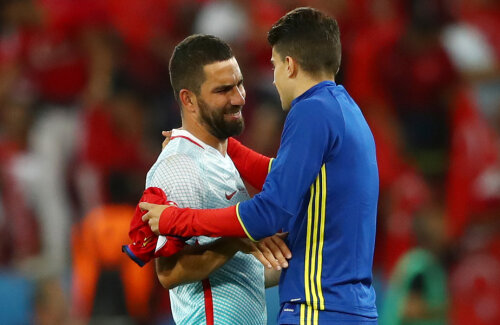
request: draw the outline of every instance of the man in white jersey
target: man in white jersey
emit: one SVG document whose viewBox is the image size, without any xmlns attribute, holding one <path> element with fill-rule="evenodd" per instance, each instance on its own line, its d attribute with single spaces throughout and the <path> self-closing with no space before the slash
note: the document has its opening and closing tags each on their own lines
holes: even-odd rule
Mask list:
<svg viewBox="0 0 500 325">
<path fill-rule="evenodd" d="M 170 77 L 176 99 L 181 107 L 182 130 L 174 130 L 170 141 L 148 173 L 145 186 L 161 188 L 170 200 L 175 201 L 180 207 L 203 208 L 223 208 L 250 198 L 237 170 L 227 153 L 227 138 L 241 133 L 244 126 L 241 110 L 245 102 L 245 93 L 242 76 L 237 62 L 227 44 L 215 37 L 204 35 L 192 35 L 177 45 L 170 61 Z M 270 247 L 260 246 L 263 252 L 256 251 L 256 246 L 245 240 L 233 238 L 219 238 L 199 237 L 186 239 L 187 246 L 180 252 L 168 257 L 156 258 L 156 268 L 158 277 L 163 286 L 170 289 L 172 313 L 176 324 L 266 324 L 264 267 L 254 256 L 240 251 L 255 253 L 263 263 L 279 267 L 278 263 L 286 267 L 284 256 L 290 253 L 278 235 L 268 240 Z M 161 237 L 156 245 L 158 251 L 167 240 Z M 278 277 L 274 273 L 274 281 L 276 285 Z"/>
</svg>

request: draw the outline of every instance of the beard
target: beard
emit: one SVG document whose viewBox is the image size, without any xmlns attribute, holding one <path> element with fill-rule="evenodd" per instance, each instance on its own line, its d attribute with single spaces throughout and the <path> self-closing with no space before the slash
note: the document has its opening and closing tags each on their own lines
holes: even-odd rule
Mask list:
<svg viewBox="0 0 500 325">
<path fill-rule="evenodd" d="M 242 107 L 230 105 L 218 110 L 212 108 L 200 98 L 198 98 L 198 102 L 200 110 L 200 117 L 202 124 L 206 125 L 208 132 L 218 139 L 223 140 L 227 139 L 227 138 L 241 134 L 244 128 L 244 121 L 243 117 L 229 121 L 225 119 L 225 114 L 229 114 L 241 111 Z"/>
</svg>

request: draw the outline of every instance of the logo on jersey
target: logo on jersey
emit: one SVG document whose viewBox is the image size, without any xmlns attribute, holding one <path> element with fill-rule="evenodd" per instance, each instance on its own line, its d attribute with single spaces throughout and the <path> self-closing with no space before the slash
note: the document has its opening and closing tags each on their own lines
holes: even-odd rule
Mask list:
<svg viewBox="0 0 500 325">
<path fill-rule="evenodd" d="M 232 192 L 234 193 L 228 194 L 226 192 L 225 196 L 227 200 L 231 200 L 234 195 L 235 195 L 237 191 Z"/>
<path fill-rule="evenodd" d="M 145 238 L 144 238 L 142 247 L 144 247 L 152 241 L 153 237 L 154 236 L 150 236 Z"/>
</svg>

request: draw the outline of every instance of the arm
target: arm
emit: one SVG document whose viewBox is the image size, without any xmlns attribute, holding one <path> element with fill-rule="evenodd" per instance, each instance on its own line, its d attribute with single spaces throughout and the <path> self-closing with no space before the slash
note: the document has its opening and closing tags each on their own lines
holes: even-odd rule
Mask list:
<svg viewBox="0 0 500 325">
<path fill-rule="evenodd" d="M 253 255 L 266 267 L 265 271 L 266 287 L 274 286 L 278 284 L 281 273 L 280 269 L 288 267 L 287 259 L 291 259 L 291 253 L 284 241 L 287 235 L 286 233 L 280 233 L 269 237 L 262 240 L 257 243 L 253 243 L 247 239 L 227 238 L 221 238 L 209 244 L 204 245 L 188 246 L 178 253 L 167 258 L 161 257 L 156 259 L 156 270 L 159 280 L 163 287 L 170 289 L 178 285 L 202 280 L 206 278 L 213 272 L 226 263 L 238 251 Z"/>
<path fill-rule="evenodd" d="M 189 246 L 185 248 L 180 252 L 170 257 L 160 257 L 156 259 L 156 272 L 159 280 L 163 287 L 169 289 L 173 288 L 179 285 L 203 280 L 233 257 L 239 249 L 241 245 L 239 239 L 229 238 L 221 238 L 213 242 L 205 245 L 199 245 Z"/>
<path fill-rule="evenodd" d="M 270 170 L 273 159 L 260 154 L 245 146 L 235 139 L 231 137 L 228 138 L 227 153 L 228 153 L 243 179 L 258 190 L 262 191 L 265 180 Z"/>
<path fill-rule="evenodd" d="M 320 172 L 324 161 L 328 152 L 337 150 L 340 146 L 344 125 L 340 113 L 326 118 L 322 106 L 309 104 L 305 107 L 294 107 L 287 118 L 278 155 L 273 163 L 273 167 L 266 180 L 263 191 L 252 199 L 227 208 L 203 210 L 185 209 L 141 203 L 140 208 L 150 211 L 143 216 L 143 220 L 148 220 L 152 230 L 156 233 L 171 234 L 186 236 L 206 235 L 215 237 L 219 236 L 248 237 L 253 240 L 269 236 L 284 228 L 289 220 L 297 213 L 311 185 Z M 334 107 L 339 113 L 341 107 Z M 335 130 L 329 125 L 335 125 Z"/>
<path fill-rule="evenodd" d="M 210 244 L 201 246 L 187 246 L 179 252 L 171 257 L 157 259 L 157 271 L 159 279 L 163 286 L 170 288 L 180 284 L 204 279 L 215 270 L 220 267 L 226 262 L 239 250 L 247 253 L 251 253 L 262 263 L 269 268 L 273 267 L 277 268 L 289 266 L 285 258 L 291 258 L 291 254 L 284 241 L 287 234 L 278 234 L 254 244 L 247 240 L 232 238 L 222 238 Z M 152 172 L 148 185 L 162 186 L 171 198 L 186 206 L 198 206 L 202 204 L 204 182 L 195 165 L 186 157 L 171 157 L 157 166 Z M 189 176 L 184 170 L 189 170 Z"/>
<path fill-rule="evenodd" d="M 295 105 L 288 115 L 284 128 L 279 151 L 264 185 L 263 191 L 250 200 L 243 202 L 237 207 L 238 217 L 245 231 L 250 238 L 259 239 L 267 236 L 281 229 L 287 230 L 289 221 L 297 215 L 310 196 L 311 186 L 319 181 L 324 185 L 325 173 L 325 162 L 332 158 L 341 146 L 344 129 L 344 124 L 340 107 L 326 107 L 323 103 L 315 101 L 303 101 Z M 321 188 L 316 184 L 316 191 L 321 194 Z"/>
</svg>

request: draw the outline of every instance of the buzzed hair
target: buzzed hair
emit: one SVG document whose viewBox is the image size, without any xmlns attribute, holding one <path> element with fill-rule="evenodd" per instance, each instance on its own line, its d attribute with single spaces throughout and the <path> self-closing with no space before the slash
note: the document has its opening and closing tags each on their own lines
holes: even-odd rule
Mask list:
<svg viewBox="0 0 500 325">
<path fill-rule="evenodd" d="M 340 32 L 336 20 L 318 10 L 307 7 L 303 7 L 292 10 L 277 21 L 272 27 L 268 33 L 268 42 L 277 52 L 284 59 L 287 55 L 293 58 L 297 61 L 301 68 L 312 75 L 317 75 L 323 73 L 336 74 L 340 66 L 341 56 L 341 51 Z"/>
<path fill-rule="evenodd" d="M 186 38 L 177 45 L 174 50 L 169 63 L 169 71 L 171 84 L 173 89 L 175 98 L 181 107 L 182 105 L 179 98 L 179 94 L 182 89 L 187 89 L 199 95 L 201 86 L 205 79 L 203 67 L 208 64 L 228 60 L 234 57 L 231 49 L 227 43 L 216 37 L 211 35 L 194 34 Z"/>
</svg>

